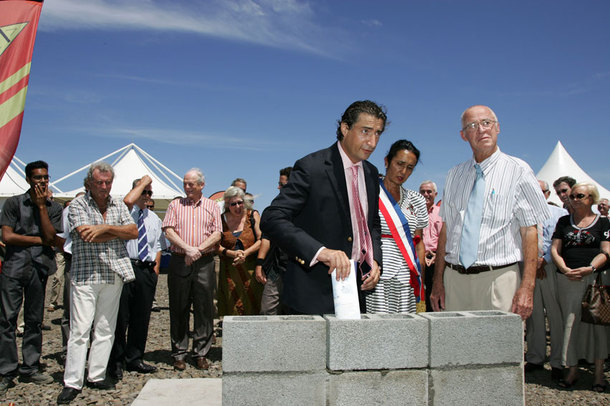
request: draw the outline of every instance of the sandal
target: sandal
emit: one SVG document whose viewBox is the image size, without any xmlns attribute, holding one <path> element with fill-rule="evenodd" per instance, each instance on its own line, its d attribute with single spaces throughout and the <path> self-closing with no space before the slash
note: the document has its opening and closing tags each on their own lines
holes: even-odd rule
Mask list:
<svg viewBox="0 0 610 406">
<path fill-rule="evenodd" d="M 606 383 L 602 384 L 594 384 L 591 389 L 593 391 L 599 393 L 604 393 L 606 390 L 608 385 Z"/>
<path fill-rule="evenodd" d="M 567 390 L 573 390 L 574 385 L 575 385 L 578 380 L 579 379 L 575 379 L 571 382 L 569 382 L 565 379 L 561 379 L 558 384 L 559 386 L 560 387 Z"/>
</svg>

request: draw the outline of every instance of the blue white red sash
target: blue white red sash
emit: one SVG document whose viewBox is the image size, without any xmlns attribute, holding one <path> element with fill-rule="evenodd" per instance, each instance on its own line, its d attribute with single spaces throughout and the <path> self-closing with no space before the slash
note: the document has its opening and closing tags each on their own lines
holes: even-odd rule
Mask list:
<svg viewBox="0 0 610 406">
<path fill-rule="evenodd" d="M 421 266 L 417 256 L 415 248 L 409 227 L 408 221 L 404 215 L 399 205 L 385 187 L 382 179 L 380 179 L 380 187 L 379 208 L 388 226 L 395 241 L 409 268 L 410 274 L 410 284 L 413 289 L 417 304 L 424 298 L 423 284 L 421 278 Z"/>
</svg>

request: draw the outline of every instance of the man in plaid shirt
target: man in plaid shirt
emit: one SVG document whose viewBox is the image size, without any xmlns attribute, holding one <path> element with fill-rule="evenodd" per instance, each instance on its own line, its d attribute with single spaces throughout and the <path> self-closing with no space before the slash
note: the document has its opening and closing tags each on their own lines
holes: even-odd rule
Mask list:
<svg viewBox="0 0 610 406">
<path fill-rule="evenodd" d="M 104 162 L 98 162 L 91 165 L 86 180 L 87 194 L 73 200 L 69 208 L 70 235 L 73 241 L 72 251 L 73 257 L 70 280 L 71 284 L 71 321 L 64 377 L 64 387 L 57 400 L 58 404 L 70 403 L 81 391 L 83 384 L 88 344 L 92 325 L 94 330 L 88 361 L 88 374 L 87 385 L 97 389 L 114 389 L 114 384 L 105 380 L 106 368 L 112 345 L 123 283 L 133 281 L 135 277 L 123 240 L 137 239 L 138 230 L 126 206 L 121 200 L 109 197 L 114 175 L 112 167 Z"/>
</svg>

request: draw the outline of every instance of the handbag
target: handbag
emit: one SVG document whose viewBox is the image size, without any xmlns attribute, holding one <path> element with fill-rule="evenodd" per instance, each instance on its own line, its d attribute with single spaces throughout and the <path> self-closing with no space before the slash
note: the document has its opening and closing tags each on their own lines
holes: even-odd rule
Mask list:
<svg viewBox="0 0 610 406">
<path fill-rule="evenodd" d="M 606 286 L 601 283 L 601 273 L 599 273 L 593 284 L 588 285 L 581 304 L 582 308 L 581 321 L 592 324 L 603 325 L 610 325 L 610 287 Z"/>
</svg>

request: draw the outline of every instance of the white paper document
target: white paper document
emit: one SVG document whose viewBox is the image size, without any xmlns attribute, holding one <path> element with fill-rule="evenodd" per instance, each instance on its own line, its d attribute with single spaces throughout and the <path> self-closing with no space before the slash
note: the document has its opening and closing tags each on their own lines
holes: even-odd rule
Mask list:
<svg viewBox="0 0 610 406">
<path fill-rule="evenodd" d="M 356 280 L 357 274 L 357 264 L 352 259 L 350 273 L 346 279 L 337 281 L 336 278 L 336 270 L 333 270 L 331 275 L 332 281 L 335 316 L 339 319 L 360 319 L 360 310 Z"/>
</svg>

